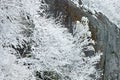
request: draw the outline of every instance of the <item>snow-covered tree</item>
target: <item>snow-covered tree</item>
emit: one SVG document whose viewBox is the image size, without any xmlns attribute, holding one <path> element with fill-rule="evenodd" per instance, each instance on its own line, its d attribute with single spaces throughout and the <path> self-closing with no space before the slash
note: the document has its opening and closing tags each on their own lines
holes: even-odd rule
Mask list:
<svg viewBox="0 0 120 80">
<path fill-rule="evenodd" d="M 89 28 L 80 23 L 82 22 L 77 21 L 77 24 L 74 25 L 77 26 L 76 31 L 75 37 L 74 37 L 69 33 L 67 28 L 64 28 L 62 24 L 60 23 L 55 24 L 55 19 L 51 18 L 46 18 L 44 11 L 45 10 L 47 5 L 45 4 L 43 0 L 1 0 L 0 3 L 0 14 L 0 45 L 0 55 L 3 57 L 0 57 L 0 80 L 33 80 L 37 78 L 42 79 L 40 80 L 48 79 L 52 80 L 54 77 L 54 79 L 67 80 L 88 80 L 94 79 L 90 75 L 94 75 L 95 80 L 99 76 L 98 72 L 95 68 L 95 64 L 99 61 L 100 57 L 100 55 L 93 56 L 90 58 L 82 55 L 83 51 L 83 46 L 87 45 L 89 42 L 87 38 L 88 37 L 90 37 L 90 33 Z M 31 54 L 28 58 L 27 53 Z M 82 25 L 83 29 L 80 29 Z M 41 17 L 41 13 L 43 14 Z M 79 37 L 83 36 L 83 38 Z M 91 38 L 90 41 L 92 41 Z M 73 42 L 76 41 L 75 43 Z"/>
</svg>

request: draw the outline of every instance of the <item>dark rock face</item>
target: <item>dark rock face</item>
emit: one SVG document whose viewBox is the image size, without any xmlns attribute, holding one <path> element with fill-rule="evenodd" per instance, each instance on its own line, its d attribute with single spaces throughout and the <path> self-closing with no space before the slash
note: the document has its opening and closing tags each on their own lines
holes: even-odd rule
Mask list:
<svg viewBox="0 0 120 80">
<path fill-rule="evenodd" d="M 94 15 L 89 11 L 82 7 L 81 8 L 77 8 L 76 5 L 71 2 L 67 0 L 52 0 L 54 1 L 45 0 L 50 7 L 49 11 L 48 12 L 52 14 L 55 18 L 59 16 L 60 15 L 63 17 L 61 18 L 63 22 L 62 22 L 69 30 L 72 33 L 73 24 L 72 23 L 77 20 L 80 20 L 82 16 L 84 16 L 88 17 L 89 21 L 90 30 L 92 34 L 92 39 L 96 41 L 96 45 L 94 47 L 96 52 L 101 51 L 103 52 L 103 56 L 99 65 L 99 68 L 103 69 L 103 75 L 101 80 L 120 80 L 120 30 L 116 25 L 109 21 L 109 20 L 106 16 L 101 13 L 97 13 Z"/>
<path fill-rule="evenodd" d="M 120 71 L 119 63 L 120 59 L 119 61 L 120 50 L 119 52 L 120 45 L 119 40 L 120 42 L 120 29 L 117 28 L 117 26 L 110 22 L 105 16 L 100 13 L 96 15 L 97 17 L 97 19 L 94 19 L 93 21 L 93 19 L 89 17 L 92 28 L 93 26 L 96 30 L 96 39 L 97 43 L 95 47 L 97 52 L 98 50 L 99 52 L 99 50 L 103 52 L 103 60 L 101 61 L 105 62 L 100 65 L 104 67 L 102 67 L 104 70 L 104 79 L 102 80 L 120 80 L 119 69 Z"/>
</svg>

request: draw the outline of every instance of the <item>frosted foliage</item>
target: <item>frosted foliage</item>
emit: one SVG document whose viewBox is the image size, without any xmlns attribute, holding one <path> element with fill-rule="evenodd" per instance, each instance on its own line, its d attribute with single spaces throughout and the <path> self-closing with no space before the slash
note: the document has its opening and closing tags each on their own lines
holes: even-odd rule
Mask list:
<svg viewBox="0 0 120 80">
<path fill-rule="evenodd" d="M 77 46 L 75 46 L 77 50 L 77 48 L 82 49 L 80 51 L 80 55 L 83 56 L 85 56 L 85 54 L 83 50 L 84 50 L 85 47 L 87 50 L 91 50 L 94 51 L 94 47 L 91 45 L 87 45 L 90 43 L 94 45 L 95 44 L 93 40 L 89 37 L 91 37 L 91 32 L 89 30 L 89 25 L 88 27 L 89 19 L 88 21 L 87 17 L 82 17 L 81 19 L 81 23 L 80 21 L 76 21 L 75 24 L 73 31 L 74 33 L 73 32 L 74 36 L 74 40 L 76 41 L 74 41 L 76 45 Z M 86 73 L 82 75 L 84 75 L 95 74 L 96 72 L 96 70 L 93 66 L 92 64 L 92 66 L 88 65 L 87 68 L 88 66 L 91 67 L 89 70 L 85 71 Z M 94 62 L 95 58 L 97 59 L 98 58 L 97 55 L 95 57 L 89 58 L 88 58 L 88 61 L 90 59 L 90 63 L 92 60 L 91 59 L 93 59 Z M 83 78 L 83 80 L 85 80 L 85 78 L 85 77 L 87 76 L 81 78 Z M 88 78 L 86 78 L 87 80 L 91 80 Z M 98 54 L 99 53 L 96 53 L 92 55 Z M 86 60 L 87 58 L 84 57 Z M 89 74 L 86 74 L 87 73 Z"/>
<path fill-rule="evenodd" d="M 76 21 L 75 24 L 74 29 L 73 27 L 73 32 L 75 36 L 76 39 L 77 37 L 77 41 L 79 42 L 82 42 L 79 40 L 83 40 L 82 41 L 87 39 L 87 37 L 91 37 L 91 32 L 89 30 L 88 22 L 89 22 L 87 18 L 88 17 L 82 17 L 81 19 L 81 23 L 80 21 Z M 93 40 L 93 42 L 94 42 L 94 41 Z M 80 44 L 81 44 L 82 43 L 80 43 Z"/>
<path fill-rule="evenodd" d="M 35 80 L 35 79 L 33 75 L 30 70 L 27 69 L 27 67 L 20 65 L 15 63 L 16 59 L 16 57 L 10 54 L 9 55 L 9 50 L 7 49 L 3 49 L 0 45 L 0 56 L 1 54 L 0 61 L 0 80 L 29 80 L 30 79 Z"/>
<path fill-rule="evenodd" d="M 66 28 L 62 28 L 62 26 L 58 24 L 53 23 L 53 20 L 48 20 L 41 18 L 42 19 L 38 22 L 40 25 L 35 32 L 34 39 L 39 40 L 38 36 L 41 36 L 40 42 L 35 41 L 38 43 L 34 46 L 32 47 L 36 50 L 34 50 L 35 58 L 40 60 L 36 62 L 39 63 L 35 66 L 37 69 L 38 70 L 54 70 L 60 74 L 62 75 L 62 80 L 64 80 L 66 76 L 72 79 L 73 80 L 80 80 L 78 79 L 85 80 L 85 79 L 89 80 L 92 79 L 88 76 L 91 74 L 93 74 L 98 78 L 99 76 L 96 69 L 95 68 L 94 64 L 95 64 L 99 61 L 100 57 L 100 55 L 96 55 L 95 57 L 90 57 L 92 58 L 82 56 L 82 46 L 86 44 L 86 42 L 89 43 L 83 39 L 80 39 L 78 40 L 69 33 L 68 32 Z M 86 37 L 88 33 L 89 33 L 87 28 L 86 27 L 84 28 L 85 32 L 82 34 L 82 30 L 81 33 L 77 36 L 84 36 L 83 34 L 86 34 Z M 74 43 L 75 40 L 78 41 L 80 45 L 76 45 L 76 43 Z M 84 40 L 84 42 L 80 42 L 82 40 Z M 38 64 L 41 67 L 37 67 Z M 38 45 L 39 43 L 41 45 Z M 37 44 L 38 46 L 36 47 Z M 38 26 L 37 24 L 36 26 Z M 42 64 L 39 64 L 40 63 Z"/>
<path fill-rule="evenodd" d="M 97 78 L 99 77 L 99 72 L 95 69 L 95 65 L 100 59 L 100 53 L 94 56 L 91 56 L 91 58 L 85 56 L 82 50 L 84 45 L 88 44 L 89 43 L 86 37 L 91 36 L 91 34 L 89 30 L 89 26 L 87 25 L 86 20 L 88 23 L 88 20 L 85 16 L 81 22 L 77 21 L 78 22 L 74 25 L 76 26 L 75 32 L 78 32 L 74 35 L 77 37 L 74 37 L 69 33 L 67 28 L 63 28 L 65 27 L 59 23 L 56 24 L 54 19 L 52 18 L 46 19 L 45 15 L 41 16 L 40 13 L 44 14 L 44 11 L 47 7 L 43 0 L 1 0 L 0 3 L 0 33 L 0 56 L 1 54 L 0 61 L 0 80 L 34 80 L 36 79 L 35 75 L 35 71 L 54 71 L 60 75 L 61 79 L 62 80 L 66 80 L 66 78 L 73 80 L 94 80 L 93 78 L 88 75 L 93 74 L 94 74 L 96 79 Z M 27 49 L 25 43 L 29 46 L 30 46 L 30 51 L 28 48 L 28 51 L 31 55 L 31 57 L 24 57 L 20 55 L 20 50 L 18 49 L 24 49 L 23 53 L 25 53 L 26 49 Z M 93 43 L 95 41 L 91 40 L 89 40 Z M 84 38 L 79 38 L 82 36 Z M 29 42 L 29 45 L 26 43 Z M 31 34 L 29 35 L 26 34 Z"/>
</svg>

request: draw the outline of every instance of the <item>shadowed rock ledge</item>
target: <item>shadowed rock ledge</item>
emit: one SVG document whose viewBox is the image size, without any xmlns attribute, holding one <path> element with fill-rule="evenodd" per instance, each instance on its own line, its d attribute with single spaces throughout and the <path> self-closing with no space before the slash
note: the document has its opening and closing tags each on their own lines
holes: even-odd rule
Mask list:
<svg viewBox="0 0 120 80">
<path fill-rule="evenodd" d="M 68 0 L 45 0 L 49 7 L 48 13 L 54 17 L 56 18 L 60 16 L 63 16 L 59 18 L 61 18 L 62 22 L 69 30 L 72 34 L 73 26 L 73 22 L 75 22 L 77 20 L 81 20 L 82 16 L 84 16 L 88 17 L 89 21 L 90 30 L 92 34 L 92 39 L 95 40 L 96 44 L 94 47 L 96 52 L 100 51 L 104 53 L 103 54 L 100 64 L 98 65 L 98 69 L 99 68 L 103 69 L 103 75 L 101 79 L 102 80 L 120 80 L 120 29 L 114 24 L 110 21 L 109 20 L 106 16 L 101 13 L 100 12 L 93 15 L 92 12 L 89 11 L 83 7 L 79 7 L 79 9 L 75 4 Z"/>
</svg>

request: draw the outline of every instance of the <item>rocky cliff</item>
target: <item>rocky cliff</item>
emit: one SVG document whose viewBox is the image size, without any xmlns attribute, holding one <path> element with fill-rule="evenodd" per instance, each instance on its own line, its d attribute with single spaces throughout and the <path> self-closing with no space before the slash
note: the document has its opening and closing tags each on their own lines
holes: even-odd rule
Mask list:
<svg viewBox="0 0 120 80">
<path fill-rule="evenodd" d="M 101 68 L 103 71 L 103 75 L 101 80 L 120 80 L 120 49 L 120 29 L 114 24 L 110 21 L 109 20 L 106 16 L 99 12 L 96 12 L 96 14 L 92 14 L 92 12 L 88 10 L 83 7 L 82 6 L 78 7 L 72 2 L 68 0 L 55 0 L 49 1 L 51 0 L 45 0 L 46 2 L 49 6 L 49 10 L 47 10 L 47 14 L 48 13 L 51 15 L 56 18 L 59 17 L 56 21 L 61 20 L 64 25 L 68 28 L 71 33 L 73 33 L 73 23 L 78 20 L 80 21 L 82 17 L 82 16 L 86 16 L 89 19 L 90 23 L 89 21 L 90 30 L 92 34 L 92 39 L 95 40 L 96 43 L 94 47 L 96 52 L 100 51 L 104 53 L 103 54 L 100 64 L 99 63 L 98 68 Z M 60 17 L 61 16 L 63 17 Z"/>
</svg>

